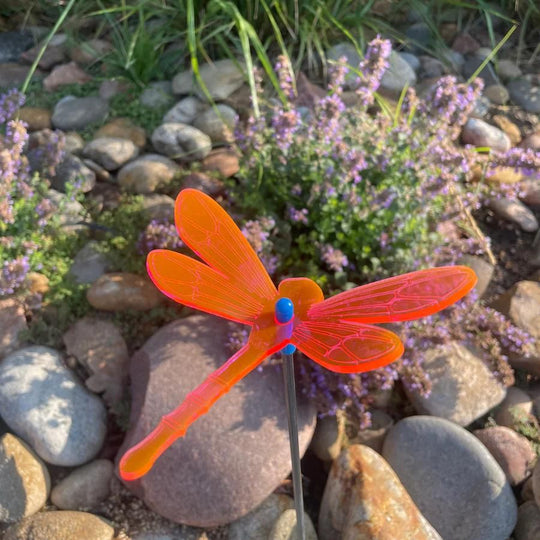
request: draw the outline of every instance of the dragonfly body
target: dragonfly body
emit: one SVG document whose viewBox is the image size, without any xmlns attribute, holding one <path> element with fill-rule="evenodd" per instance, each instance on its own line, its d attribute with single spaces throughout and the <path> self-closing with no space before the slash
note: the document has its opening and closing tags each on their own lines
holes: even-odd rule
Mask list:
<svg viewBox="0 0 540 540">
<path fill-rule="evenodd" d="M 178 194 L 175 210 L 176 225 L 182 239 L 204 262 L 167 250 L 155 250 L 149 254 L 147 262 L 148 273 L 158 288 L 173 300 L 200 310 L 251 326 L 250 338 L 241 349 L 189 394 L 175 410 L 163 417 L 155 429 L 121 458 L 119 469 L 123 480 L 134 480 L 147 473 L 158 457 L 226 392 L 270 355 L 285 348 L 291 351 L 294 347 L 328 369 L 342 373 L 355 373 L 379 368 L 399 358 L 404 350 L 398 335 L 372 324 L 409 320 L 436 313 L 463 297 L 476 284 L 476 276 L 471 269 L 461 266 L 434 268 L 397 276 L 346 291 L 326 300 L 319 286 L 309 278 L 287 278 L 276 288 L 252 248 L 229 216 L 215 201 L 197 190 L 187 189 Z"/>
</svg>

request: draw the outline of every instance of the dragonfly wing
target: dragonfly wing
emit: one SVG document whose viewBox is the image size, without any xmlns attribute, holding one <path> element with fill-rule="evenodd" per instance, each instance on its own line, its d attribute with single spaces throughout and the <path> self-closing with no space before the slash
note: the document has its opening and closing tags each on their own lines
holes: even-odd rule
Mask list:
<svg viewBox="0 0 540 540">
<path fill-rule="evenodd" d="M 192 189 L 184 189 L 177 198 L 175 209 L 175 220 L 178 231 L 183 241 L 204 261 L 213 268 L 221 273 L 231 281 L 246 289 L 252 295 L 265 300 L 275 299 L 276 289 L 260 260 L 247 240 L 231 218 L 219 204 L 202 192 Z"/>
<path fill-rule="evenodd" d="M 366 323 L 383 323 L 416 319 L 433 314 L 449 306 L 467 294 L 476 285 L 477 277 L 473 270 L 464 266 L 448 266 L 423 270 L 397 276 L 375 282 L 346 291 L 324 301 L 313 305 L 308 312 L 308 318 L 313 320 L 334 321 L 348 321 Z"/>
<path fill-rule="evenodd" d="M 247 324 L 252 324 L 264 308 L 265 304 L 262 300 L 214 269 L 190 257 L 168 250 L 154 250 L 147 256 L 147 270 L 154 284 L 166 295 L 175 301 L 191 307 L 235 321 Z"/>
<path fill-rule="evenodd" d="M 313 321 L 307 320 L 301 322 L 295 329 L 291 337 L 291 341 L 301 351 L 309 357 L 329 370 L 341 373 L 354 373 L 368 371 L 382 367 L 398 359 L 403 353 L 404 347 L 397 335 L 385 329 L 369 325 L 345 322 L 321 321 Z"/>
</svg>

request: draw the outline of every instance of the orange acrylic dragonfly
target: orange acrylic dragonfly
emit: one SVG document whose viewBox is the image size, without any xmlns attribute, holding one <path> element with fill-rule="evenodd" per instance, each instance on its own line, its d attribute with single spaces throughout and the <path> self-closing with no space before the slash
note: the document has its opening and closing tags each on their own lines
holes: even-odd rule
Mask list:
<svg viewBox="0 0 540 540">
<path fill-rule="evenodd" d="M 170 250 L 154 250 L 148 254 L 147 270 L 155 285 L 167 296 L 181 304 L 251 326 L 250 338 L 243 347 L 188 395 L 178 408 L 163 417 L 152 432 L 123 456 L 119 465 L 120 476 L 125 480 L 135 480 L 148 472 L 158 457 L 226 392 L 270 355 L 285 348 L 290 352 L 296 347 L 303 353 L 329 370 L 341 373 L 363 372 L 382 367 L 398 359 L 405 349 L 395 333 L 371 324 L 411 320 L 436 313 L 457 301 L 469 292 L 477 281 L 475 273 L 466 266 L 448 266 L 422 270 L 386 279 L 352 289 L 325 300 L 319 286 L 309 278 L 286 278 L 276 288 L 253 249 L 231 218 L 217 202 L 195 189 L 182 190 L 176 200 L 175 213 L 176 227 L 183 242 L 197 254 L 203 262 Z"/>
</svg>

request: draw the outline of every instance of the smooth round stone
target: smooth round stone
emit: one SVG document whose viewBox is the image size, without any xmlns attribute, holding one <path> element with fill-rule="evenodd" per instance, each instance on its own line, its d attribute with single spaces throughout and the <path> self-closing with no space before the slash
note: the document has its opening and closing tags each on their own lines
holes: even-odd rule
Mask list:
<svg viewBox="0 0 540 540">
<path fill-rule="evenodd" d="M 168 448 L 144 477 L 126 485 L 152 509 L 172 521 L 202 527 L 226 524 L 253 510 L 286 478 L 290 471 L 290 451 L 281 370 L 273 365 L 249 373 L 216 402 L 209 411 L 192 424 L 185 435 Z M 132 381 L 132 426 L 120 451 L 119 457 L 131 446 L 139 442 L 163 416 L 180 405 L 188 393 L 196 389 L 210 373 L 226 362 L 228 356 L 224 347 L 230 327 L 226 322 L 210 316 L 196 315 L 169 324 L 157 332 L 133 357 L 130 370 Z M 299 443 L 301 455 L 306 450 L 315 427 L 316 414 L 312 404 L 300 397 L 298 404 Z"/>
<path fill-rule="evenodd" d="M 234 142 L 234 133 L 238 118 L 236 111 L 227 105 L 219 104 L 215 108 L 211 107 L 196 117 L 193 122 L 194 127 L 207 134 L 214 143 L 221 142 Z"/>
<path fill-rule="evenodd" d="M 128 273 L 110 273 L 103 275 L 91 285 L 87 292 L 87 300 L 94 308 L 106 311 L 117 311 L 130 310 L 143 311 L 151 309 L 158 306 L 162 301 L 163 297 L 157 288 L 147 279 L 139 275 Z"/>
<path fill-rule="evenodd" d="M 49 75 L 43 80 L 43 85 L 44 89 L 52 93 L 62 86 L 73 84 L 84 84 L 92 80 L 92 77 L 83 70 L 74 62 L 70 62 L 65 64 L 59 65 L 53 68 Z"/>
<path fill-rule="evenodd" d="M 199 114 L 203 112 L 208 106 L 208 105 L 196 97 L 190 96 L 181 100 L 172 107 L 163 117 L 163 123 L 176 123 L 191 124 Z"/>
<path fill-rule="evenodd" d="M 520 144 L 521 147 L 527 149 L 529 148 L 535 150 L 536 152 L 540 152 L 540 131 L 536 131 L 523 139 Z"/>
<path fill-rule="evenodd" d="M 158 189 L 168 186 L 181 170 L 179 166 L 172 160 L 164 156 L 157 154 L 147 154 L 123 166 L 117 176 L 119 185 L 131 192 L 142 194 L 152 193 Z"/>
<path fill-rule="evenodd" d="M 44 464 L 34 452 L 22 441 L 10 433 L 7 433 L 0 438 L 0 522 L 12 523 L 36 513 L 45 505 L 50 489 L 50 479 L 48 471 Z"/>
<path fill-rule="evenodd" d="M 114 528 L 97 516 L 85 512 L 65 511 L 49 511 L 36 514 L 23 520 L 9 528 L 5 533 L 3 540 L 108 540 L 112 540 L 115 536 Z"/>
<path fill-rule="evenodd" d="M 504 471 L 509 482 L 513 486 L 520 484 L 523 481 L 531 474 L 536 459 L 536 455 L 528 439 L 517 433 L 511 429 L 503 426 L 496 426 L 473 431 L 474 435 L 485 445 Z"/>
<path fill-rule="evenodd" d="M 151 137 L 152 143 L 157 152 L 165 155 L 171 158 L 189 162 L 202 159 L 207 156 L 211 149 L 211 141 L 210 137 L 201 131 L 191 126 L 180 123 L 166 123 L 155 129 Z"/>
<path fill-rule="evenodd" d="M 516 387 L 509 387 L 507 390 L 507 395 L 499 407 L 494 417 L 495 420 L 498 425 L 505 426 L 513 429 L 518 424 L 520 419 L 526 421 L 528 420 L 533 411 L 533 402 L 530 396 L 522 390 Z"/>
<path fill-rule="evenodd" d="M 488 201 L 489 208 L 498 216 L 519 226 L 524 232 L 536 232 L 539 227 L 538 221 L 534 213 L 525 205 L 520 200 L 505 198 L 498 199 L 492 199 Z"/>
<path fill-rule="evenodd" d="M 400 421 L 389 432 L 383 445 L 383 454 L 424 516 L 445 540 L 507 540 L 515 525 L 517 517 L 516 501 L 511 488 L 502 470 L 485 446 L 472 434 L 452 422 L 439 418 L 423 416 L 413 416 Z"/>
<path fill-rule="evenodd" d="M 381 91 L 390 97 L 397 98 L 400 94 L 405 86 L 413 86 L 416 82 L 416 75 L 412 67 L 401 57 L 399 53 L 392 51 L 388 59 L 389 67 L 384 73 L 381 80 L 380 89 Z"/>
<path fill-rule="evenodd" d="M 76 283 L 83 284 L 89 284 L 94 282 L 108 270 L 109 264 L 106 257 L 98 249 L 98 243 L 94 241 L 90 241 L 78 251 L 73 260 L 69 273 L 73 278 Z"/>
<path fill-rule="evenodd" d="M 463 264 L 473 269 L 478 278 L 477 283 L 474 288 L 479 297 L 482 297 L 490 283 L 494 273 L 494 266 L 480 257 L 467 254 L 458 259 L 459 264 Z"/>
<path fill-rule="evenodd" d="M 341 57 L 346 57 L 346 65 L 352 68 L 345 74 L 345 80 L 344 89 L 354 89 L 358 87 L 358 75 L 352 69 L 358 69 L 359 65 L 362 60 L 357 50 L 351 42 L 342 42 L 334 45 L 327 50 L 326 57 L 327 59 L 337 63 Z"/>
<path fill-rule="evenodd" d="M 53 489 L 51 493 L 51 502 L 61 510 L 69 510 L 90 509 L 94 508 L 101 502 L 107 498 L 110 492 L 110 482 L 113 475 L 114 466 L 111 461 L 104 459 L 99 459 L 85 465 L 73 471 L 57 485 Z"/>
<path fill-rule="evenodd" d="M 521 69 L 511 60 L 506 59 L 502 59 L 497 61 L 497 68 L 499 77 L 504 81 L 514 79 L 520 77 L 522 73 Z"/>
<path fill-rule="evenodd" d="M 27 324 L 24 307 L 22 304 L 13 298 L 0 299 L 0 326 L 1 330 L 0 345 L 0 358 L 8 354 L 19 347 L 21 343 L 19 336 L 20 332 L 27 329 Z"/>
<path fill-rule="evenodd" d="M 74 155 L 68 154 L 56 168 L 54 177 L 52 180 L 52 187 L 60 191 L 65 193 L 66 185 L 77 185 L 81 191 L 86 193 L 91 191 L 94 187 L 96 182 L 96 175 L 81 159 Z"/>
<path fill-rule="evenodd" d="M 78 98 L 71 96 L 67 96 L 56 104 L 53 112 L 52 123 L 54 127 L 65 131 L 85 129 L 90 124 L 104 121 L 109 111 L 108 105 L 106 101 L 98 97 L 93 96 Z"/>
<path fill-rule="evenodd" d="M 492 120 L 509 138 L 512 144 L 512 145 L 516 145 L 522 140 L 521 132 L 518 126 L 504 115 L 493 115 Z"/>
<path fill-rule="evenodd" d="M 34 40 L 31 33 L 27 31 L 11 31 L 9 32 L 0 32 L 0 63 L 6 63 L 18 61 L 21 54 L 31 48 L 34 44 Z"/>
<path fill-rule="evenodd" d="M 142 204 L 143 210 L 146 216 L 151 220 L 156 220 L 170 222 L 174 222 L 174 216 L 175 200 L 170 196 L 162 194 L 150 194 L 145 196 L 144 196 Z"/>
<path fill-rule="evenodd" d="M 174 98 L 172 94 L 172 83 L 169 81 L 158 81 L 152 83 L 146 88 L 144 89 L 139 98 L 139 101 L 141 105 L 151 108 L 158 108 L 170 105 Z"/>
<path fill-rule="evenodd" d="M 476 118 L 469 118 L 463 128 L 461 136 L 464 143 L 473 145 L 479 147 L 488 147 L 495 151 L 504 152 L 508 151 L 511 147 L 511 142 L 507 135 L 500 129 L 487 123 L 480 119 Z"/>
<path fill-rule="evenodd" d="M 317 424 L 313 438 L 310 444 L 310 449 L 317 457 L 323 461 L 331 462 L 339 455 L 345 436 L 344 427 L 344 423 L 338 420 L 337 416 L 329 416 L 318 419 Z"/>
<path fill-rule="evenodd" d="M 28 124 L 28 132 L 38 131 L 44 129 L 50 129 L 52 125 L 51 120 L 52 114 L 50 110 L 36 107 L 22 107 L 19 111 L 19 119 Z"/>
<path fill-rule="evenodd" d="M 540 537 L 540 509 L 534 501 L 527 501 L 519 507 L 517 524 L 514 531 L 513 536 L 514 540 L 538 540 Z"/>
<path fill-rule="evenodd" d="M 526 111 L 535 114 L 540 113 L 540 86 L 533 86 L 529 80 L 524 78 L 519 78 L 509 82 L 507 86 L 512 102 L 522 108 Z"/>
<path fill-rule="evenodd" d="M 202 162 L 202 169 L 206 172 L 215 172 L 222 176 L 227 178 L 235 175 L 239 170 L 239 157 L 235 151 L 221 148 L 212 151 Z"/>
<path fill-rule="evenodd" d="M 110 42 L 100 39 L 91 39 L 89 40 L 75 43 L 73 47 L 69 51 L 70 58 L 75 62 L 82 65 L 92 64 L 109 52 L 113 47 Z"/>
<path fill-rule="evenodd" d="M 268 540 L 295 540 L 298 536 L 296 511 L 293 509 L 289 509 L 284 511 L 275 523 L 268 537 Z M 308 515 L 304 512 L 304 524 L 305 540 L 317 540 L 317 535 L 313 524 Z"/>
<path fill-rule="evenodd" d="M 83 150 L 83 154 L 109 171 L 116 170 L 129 161 L 137 156 L 139 152 L 138 148 L 131 140 L 117 137 L 101 137 L 93 140 L 86 145 Z"/>
<path fill-rule="evenodd" d="M 66 466 L 75 466 L 86 462 L 93 458 L 101 448 L 106 433 L 106 413 L 102 401 L 83 387 L 73 373 L 65 367 L 58 352 L 50 348 L 39 346 L 31 346 L 17 351 L 5 358 L 0 364 L 0 415 L 16 434 L 25 439 L 43 460 L 52 464 Z"/>
<path fill-rule="evenodd" d="M 483 92 L 484 96 L 488 98 L 492 103 L 499 105 L 503 105 L 507 103 L 509 99 L 509 92 L 504 86 L 499 84 L 494 84 L 496 85 L 491 85 L 485 88 Z"/>
<path fill-rule="evenodd" d="M 94 135 L 94 140 L 103 137 L 111 137 L 115 138 L 128 139 L 140 149 L 142 149 L 146 144 L 146 132 L 143 128 L 134 124 L 132 120 L 128 118 L 116 118 L 101 127 Z"/>
</svg>

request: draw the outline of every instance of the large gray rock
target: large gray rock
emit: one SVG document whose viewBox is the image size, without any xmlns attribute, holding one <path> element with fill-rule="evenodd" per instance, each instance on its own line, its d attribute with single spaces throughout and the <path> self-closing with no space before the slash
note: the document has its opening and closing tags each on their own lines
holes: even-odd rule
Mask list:
<svg viewBox="0 0 540 540">
<path fill-rule="evenodd" d="M 73 466 L 82 464 L 94 457 L 101 448 L 105 436 L 106 426 L 106 417 L 105 408 L 101 400 L 83 387 L 69 369 L 64 366 L 59 353 L 52 349 L 40 346 L 32 346 L 17 351 L 6 357 L 0 364 L 0 415 L 16 434 L 28 441 L 40 457 L 49 463 L 66 466 Z"/>
<path fill-rule="evenodd" d="M 157 461 L 150 472 L 137 481 L 128 483 L 128 488 L 138 495 L 153 510 L 171 520 L 195 526 L 212 526 L 228 523 L 244 515 L 261 503 L 290 472 L 289 445 L 281 370 L 273 365 L 248 374 L 189 428 L 185 436 L 177 440 Z M 224 346 L 228 333 L 228 324 L 215 318 L 198 315 L 169 324 L 156 333 L 133 358 L 130 372 L 132 379 L 132 426 L 120 451 L 120 456 L 131 446 L 142 440 L 159 421 L 161 417 L 171 411 L 212 372 L 226 361 L 228 356 Z M 313 406 L 299 398 L 300 453 L 306 449 L 315 427 L 315 412 Z"/>
<path fill-rule="evenodd" d="M 70 268 L 69 273 L 73 278 L 76 283 L 83 284 L 91 284 L 101 277 L 108 270 L 110 265 L 105 255 L 98 250 L 98 243 L 95 241 L 90 241 L 81 248 L 74 257 L 73 262 Z"/>
<path fill-rule="evenodd" d="M 511 488 L 502 470 L 485 446 L 470 433 L 452 422 L 439 418 L 423 416 L 413 416 L 400 421 L 389 432 L 383 445 L 383 455 L 392 467 L 424 516 L 445 540 L 507 540 L 515 525 L 517 517 L 517 504 Z"/>
<path fill-rule="evenodd" d="M 345 76 L 345 80 L 344 89 L 355 89 L 358 85 L 358 74 L 353 70 L 358 70 L 361 58 L 357 50 L 351 42 L 342 42 L 334 45 L 327 51 L 326 55 L 327 59 L 331 61 L 330 67 L 336 62 L 340 60 L 340 58 L 345 57 L 347 66 L 349 66 L 349 70 Z"/>
<path fill-rule="evenodd" d="M 234 133 L 238 118 L 236 111 L 227 105 L 219 104 L 214 108 L 210 108 L 196 117 L 192 125 L 206 134 L 207 134 L 214 143 L 223 142 L 234 142 Z"/>
<path fill-rule="evenodd" d="M 138 155 L 139 150 L 135 143 L 127 138 L 113 137 L 99 137 L 89 142 L 83 149 L 83 155 L 94 161 L 109 171 L 116 170 Z"/>
<path fill-rule="evenodd" d="M 473 145 L 479 147 L 488 147 L 495 151 L 504 152 L 508 151 L 511 147 L 511 142 L 508 136 L 500 129 L 487 123 L 480 119 L 476 118 L 469 118 L 462 130 L 461 138 L 464 143 Z"/>
<path fill-rule="evenodd" d="M 210 151 L 212 146 L 210 137 L 195 127 L 180 123 L 167 123 L 161 125 L 154 130 L 151 137 L 152 143 L 156 151 L 171 158 L 189 162 L 190 161 L 200 160 L 207 156 Z"/>
<path fill-rule="evenodd" d="M 80 130 L 86 128 L 90 124 L 104 121 L 109 111 L 108 103 L 99 97 L 93 96 L 78 98 L 71 96 L 66 96 L 57 103 L 54 109 L 52 119 L 52 123 L 54 127 L 65 131 L 74 130 Z"/>
<path fill-rule="evenodd" d="M 540 113 L 540 86 L 534 86 L 528 79 L 522 78 L 518 78 L 518 79 L 510 81 L 507 86 L 512 102 L 522 108 L 526 111 L 532 113 Z"/>
<path fill-rule="evenodd" d="M 96 181 L 96 174 L 76 156 L 71 154 L 67 154 L 60 164 L 56 168 L 55 175 L 52 181 L 52 187 L 60 191 L 65 193 L 67 183 L 76 187 L 81 191 L 86 193 L 90 191 L 94 188 Z"/>
<path fill-rule="evenodd" d="M 146 154 L 125 165 L 118 173 L 117 177 L 119 185 L 128 191 L 141 194 L 152 193 L 160 188 L 167 187 L 174 178 L 178 176 L 181 169 L 175 162 L 164 156 L 157 154 Z"/>
<path fill-rule="evenodd" d="M 196 117 L 204 110 L 208 107 L 208 104 L 193 96 L 188 96 L 177 103 L 163 116 L 163 123 L 176 123 L 191 124 Z"/>
<path fill-rule="evenodd" d="M 382 76 L 380 87 L 380 91 L 390 97 L 395 98 L 399 96 L 405 86 L 413 86 L 416 82 L 416 75 L 413 69 L 406 60 L 401 57 L 398 52 L 392 51 L 388 59 L 389 66 Z"/>
</svg>

